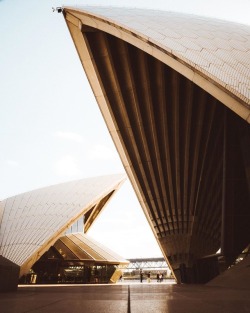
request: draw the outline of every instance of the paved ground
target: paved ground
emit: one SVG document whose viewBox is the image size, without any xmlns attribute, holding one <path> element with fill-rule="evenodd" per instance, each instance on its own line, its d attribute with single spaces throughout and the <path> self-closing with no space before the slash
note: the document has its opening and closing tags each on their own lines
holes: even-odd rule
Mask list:
<svg viewBox="0 0 250 313">
<path fill-rule="evenodd" d="M 182 285 L 171 285 L 163 283 L 142 283 L 134 283 L 129 285 L 124 283 L 113 285 L 49 286 L 43 286 L 19 287 L 17 292 L 13 293 L 0 293 L 0 312 L 5 313 L 98 313 L 147 313 L 151 312 L 156 313 L 250 313 L 250 295 L 249 288 L 235 290 L 234 288 Z"/>
</svg>

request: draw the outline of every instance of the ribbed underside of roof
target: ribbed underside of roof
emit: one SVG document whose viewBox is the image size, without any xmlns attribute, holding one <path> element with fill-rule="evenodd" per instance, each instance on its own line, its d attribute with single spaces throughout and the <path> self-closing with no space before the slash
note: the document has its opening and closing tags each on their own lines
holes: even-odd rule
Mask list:
<svg viewBox="0 0 250 313">
<path fill-rule="evenodd" d="M 190 264 L 194 259 L 217 252 L 221 245 L 221 239 L 223 188 L 224 126 L 225 112 L 231 113 L 225 107 L 209 94 L 169 67 L 141 50 L 117 38 L 103 32 L 90 30 L 84 33 L 85 39 L 90 52 L 104 93 L 107 99 L 108 108 L 115 124 L 127 158 L 144 202 L 156 235 L 164 251 L 173 267 L 183 263 Z M 245 194 L 242 199 L 237 199 L 246 207 L 249 202 L 245 175 L 240 152 L 236 156 L 241 190 L 239 194 Z M 237 121 L 232 123 L 240 123 L 239 118 L 235 117 Z M 245 126 L 249 133 L 248 124 L 244 122 Z M 241 136 L 236 132 L 235 137 Z"/>
<path fill-rule="evenodd" d="M 69 234 L 58 239 L 56 243 L 54 244 L 54 248 L 60 253 L 65 261 L 83 261 L 88 263 L 92 263 L 94 262 L 100 264 L 129 264 L 129 262 L 123 258 L 94 240 L 85 234 L 81 233 L 75 233 L 73 234 Z"/>
<path fill-rule="evenodd" d="M 173 47 L 179 44 L 189 45 L 181 36 L 170 39 L 168 24 L 162 18 L 158 27 L 156 17 L 151 25 L 153 12 L 141 11 L 140 19 L 141 23 L 137 23 L 133 10 L 122 12 L 116 17 L 114 11 L 107 9 L 107 18 L 101 9 L 96 13 L 65 8 L 64 15 L 75 45 L 115 144 L 149 222 L 165 256 L 169 261 L 173 269 L 181 269 L 182 265 L 192 268 L 199 259 L 215 253 L 221 247 L 229 265 L 250 241 L 250 128 L 247 122 L 249 116 L 248 99 L 237 113 L 233 108 L 235 98 L 234 92 L 225 94 L 222 88 L 207 75 L 195 82 L 196 66 L 191 67 L 191 75 L 186 73 L 190 68 L 190 64 L 184 68 L 175 51 L 170 55 L 166 42 L 168 37 Z M 205 53 L 209 48 L 205 44 L 209 31 L 199 33 L 195 24 L 196 38 L 204 46 L 200 49 Z M 150 39 L 159 37 L 161 29 L 165 45 L 165 52 Z M 222 62 L 227 63 L 231 53 L 227 51 L 224 55 L 220 55 Z M 157 32 L 152 32 L 152 38 L 146 36 L 148 30 L 154 26 Z M 242 60 L 247 58 L 249 52 L 241 53 Z M 215 65 L 217 58 L 210 58 L 211 66 Z M 199 24 L 204 28 L 205 19 Z M 184 56 L 188 59 L 188 48 Z M 240 80 L 242 74 L 235 74 Z M 245 114 L 239 113 L 243 107 Z M 149 29 L 146 25 L 149 16 Z M 119 16 L 125 23 L 119 22 Z"/>
</svg>

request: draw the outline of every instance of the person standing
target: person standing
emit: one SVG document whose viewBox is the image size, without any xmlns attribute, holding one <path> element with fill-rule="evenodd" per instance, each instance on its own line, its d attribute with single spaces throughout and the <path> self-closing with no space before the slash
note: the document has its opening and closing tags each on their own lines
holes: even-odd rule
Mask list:
<svg viewBox="0 0 250 313">
<path fill-rule="evenodd" d="M 157 278 L 157 282 L 159 282 L 159 278 L 160 274 L 158 271 L 156 276 Z"/>
<path fill-rule="evenodd" d="M 142 284 L 143 280 L 143 272 L 140 268 L 140 281 Z"/>
<path fill-rule="evenodd" d="M 151 277 L 151 273 L 149 272 L 148 271 L 147 278 L 147 282 L 150 283 L 151 282 L 151 278 L 149 277 Z"/>
<path fill-rule="evenodd" d="M 159 282 L 162 282 L 162 278 L 163 276 L 161 272 L 159 275 Z"/>
</svg>

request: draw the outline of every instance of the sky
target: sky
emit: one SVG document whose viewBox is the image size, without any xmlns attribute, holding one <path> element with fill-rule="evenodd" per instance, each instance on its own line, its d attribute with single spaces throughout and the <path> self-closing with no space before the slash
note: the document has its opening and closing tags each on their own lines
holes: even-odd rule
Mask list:
<svg viewBox="0 0 250 313">
<path fill-rule="evenodd" d="M 94 97 L 80 62 L 62 14 L 54 13 L 51 7 L 90 5 L 106 5 L 135 7 L 188 13 L 218 18 L 250 25 L 250 0 L 188 0 L 131 0 L 123 1 L 113 0 L 93 1 L 13 0 L 0 0 L 0 146 L 0 200 L 20 193 L 55 184 L 77 179 L 125 172 Z M 89 232 L 90 236 L 126 258 L 162 257 L 161 252 L 152 233 L 131 185 L 128 179 L 110 202 Z"/>
</svg>

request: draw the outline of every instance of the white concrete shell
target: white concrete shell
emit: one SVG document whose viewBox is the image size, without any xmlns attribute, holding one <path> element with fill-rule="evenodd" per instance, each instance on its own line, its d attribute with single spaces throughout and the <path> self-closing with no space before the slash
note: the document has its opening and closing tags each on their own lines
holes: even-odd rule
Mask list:
<svg viewBox="0 0 250 313">
<path fill-rule="evenodd" d="M 179 13 L 131 8 L 97 7 L 85 6 L 87 7 L 65 7 L 64 12 L 68 25 L 78 50 L 79 55 L 83 63 L 95 93 L 100 103 L 102 95 L 99 91 L 91 61 L 91 57 L 82 49 L 84 45 L 79 35 L 73 30 L 75 25 L 80 29 L 86 25 L 106 32 L 131 44 L 153 56 L 181 74 L 209 93 L 244 119 L 250 123 L 250 26 L 204 17 Z"/>
<path fill-rule="evenodd" d="M 94 211 L 97 207 L 99 212 L 119 188 L 126 178 L 123 173 L 118 175 L 113 175 L 91 178 L 59 184 L 28 192 L 8 198 L 0 202 L 0 255 L 21 267 L 20 276 L 29 270 L 31 267 L 48 248 L 53 245 L 58 238 L 64 234 L 67 229 L 80 217 L 90 211 Z M 100 202 L 102 204 L 100 209 Z"/>
</svg>

